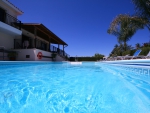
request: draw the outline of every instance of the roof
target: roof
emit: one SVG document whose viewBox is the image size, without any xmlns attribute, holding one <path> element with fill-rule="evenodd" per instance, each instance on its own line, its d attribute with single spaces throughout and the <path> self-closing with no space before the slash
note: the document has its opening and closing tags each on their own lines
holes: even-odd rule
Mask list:
<svg viewBox="0 0 150 113">
<path fill-rule="evenodd" d="M 22 11 L 17 7 L 8 0 L 1 0 L 6 3 L 11 7 L 14 8 L 18 11 L 19 14 L 25 13 Z"/>
<path fill-rule="evenodd" d="M 35 27 L 36 29 L 36 35 L 43 39 L 47 41 L 49 41 L 54 44 L 69 45 L 66 43 L 57 36 L 55 34 L 42 24 L 40 23 L 22 23 L 21 28 L 25 30 L 34 34 Z"/>
</svg>

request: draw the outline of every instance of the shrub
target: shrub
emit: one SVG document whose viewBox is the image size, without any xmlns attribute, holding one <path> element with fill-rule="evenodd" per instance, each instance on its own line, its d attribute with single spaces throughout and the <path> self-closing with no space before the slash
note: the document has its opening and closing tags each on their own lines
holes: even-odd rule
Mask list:
<svg viewBox="0 0 150 113">
<path fill-rule="evenodd" d="M 6 55 L 9 57 L 15 57 L 19 54 L 17 52 L 13 51 L 11 52 L 10 52 Z"/>
<path fill-rule="evenodd" d="M 96 58 L 96 57 L 77 57 L 77 61 L 94 61 L 101 60 Z M 70 57 L 70 61 L 75 61 L 75 57 Z"/>
<path fill-rule="evenodd" d="M 140 54 L 141 55 L 147 55 L 150 50 L 150 47 L 144 47 L 140 50 L 142 50 Z"/>
</svg>

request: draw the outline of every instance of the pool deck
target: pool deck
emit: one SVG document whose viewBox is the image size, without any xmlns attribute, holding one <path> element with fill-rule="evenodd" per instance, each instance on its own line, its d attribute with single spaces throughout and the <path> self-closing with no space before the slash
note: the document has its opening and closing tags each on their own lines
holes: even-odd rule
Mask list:
<svg viewBox="0 0 150 113">
<path fill-rule="evenodd" d="M 111 65 L 120 66 L 127 67 L 129 67 L 132 68 L 130 67 L 135 68 L 139 68 L 146 69 L 144 68 L 150 69 L 150 59 L 134 59 L 132 60 L 122 60 L 108 61 L 101 61 L 100 63 Z"/>
</svg>

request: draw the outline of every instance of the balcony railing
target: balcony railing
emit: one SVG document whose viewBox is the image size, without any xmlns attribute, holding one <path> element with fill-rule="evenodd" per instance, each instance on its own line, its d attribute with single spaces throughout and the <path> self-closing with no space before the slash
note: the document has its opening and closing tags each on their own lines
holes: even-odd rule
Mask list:
<svg viewBox="0 0 150 113">
<path fill-rule="evenodd" d="M 20 30 L 21 30 L 21 21 L 14 17 L 6 13 L 4 17 L 0 19 L 0 21 L 5 23 Z"/>
</svg>

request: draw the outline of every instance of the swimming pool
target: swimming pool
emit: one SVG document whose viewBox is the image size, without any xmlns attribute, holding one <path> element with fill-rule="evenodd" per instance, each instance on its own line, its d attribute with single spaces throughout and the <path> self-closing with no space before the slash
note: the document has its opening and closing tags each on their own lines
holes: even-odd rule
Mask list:
<svg viewBox="0 0 150 113">
<path fill-rule="evenodd" d="M 132 69 L 133 65 L 132 66 L 125 64 L 120 65 L 113 62 L 112 63 L 100 62 L 84 62 L 81 64 L 77 64 L 73 65 L 67 62 L 4 62 L 0 62 L 0 113 L 55 113 L 53 112 L 60 113 L 120 113 L 150 113 L 150 82 L 149 67 L 142 66 Z M 143 72 L 139 70 L 142 68 Z M 146 70 L 148 71 L 144 71 L 143 68 Z"/>
</svg>

